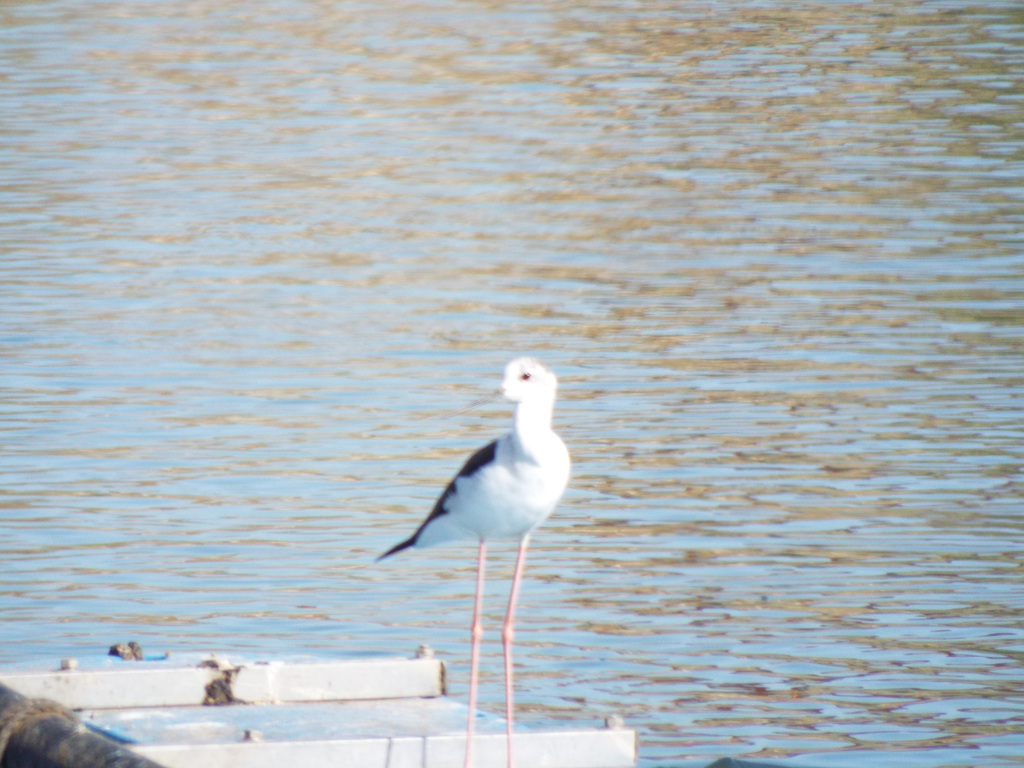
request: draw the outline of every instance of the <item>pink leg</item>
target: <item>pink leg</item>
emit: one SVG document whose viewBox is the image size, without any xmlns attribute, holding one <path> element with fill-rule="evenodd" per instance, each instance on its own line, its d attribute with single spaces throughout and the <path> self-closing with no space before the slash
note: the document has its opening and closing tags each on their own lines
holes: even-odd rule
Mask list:
<svg viewBox="0 0 1024 768">
<path fill-rule="evenodd" d="M 529 534 L 521 540 L 515 568 L 507 613 L 503 630 L 504 659 L 506 684 L 506 711 L 507 733 L 508 768 L 515 768 L 513 740 L 514 725 L 513 684 L 513 672 L 512 649 L 514 637 L 514 630 L 515 614 L 529 540 Z"/>
<path fill-rule="evenodd" d="M 478 681 L 478 675 L 480 644 L 483 633 L 481 618 L 485 579 L 486 545 L 485 540 L 480 540 L 479 547 L 477 580 L 473 622 L 471 630 L 472 643 L 471 648 L 471 667 L 469 701 L 469 708 L 465 762 L 465 768 L 472 768 Z"/>
</svg>

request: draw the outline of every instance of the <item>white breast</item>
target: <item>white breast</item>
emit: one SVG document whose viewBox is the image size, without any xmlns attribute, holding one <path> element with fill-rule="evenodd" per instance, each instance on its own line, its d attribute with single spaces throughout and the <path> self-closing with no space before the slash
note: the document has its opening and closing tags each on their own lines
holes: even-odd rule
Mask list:
<svg viewBox="0 0 1024 768">
<path fill-rule="evenodd" d="M 543 444 L 532 444 L 528 453 L 509 435 L 499 441 L 494 461 L 469 477 L 458 479 L 456 489 L 447 506 L 453 522 L 482 538 L 521 538 L 542 523 L 552 512 L 564 493 L 569 479 L 570 463 L 568 451 L 560 439 L 551 431 Z"/>
</svg>

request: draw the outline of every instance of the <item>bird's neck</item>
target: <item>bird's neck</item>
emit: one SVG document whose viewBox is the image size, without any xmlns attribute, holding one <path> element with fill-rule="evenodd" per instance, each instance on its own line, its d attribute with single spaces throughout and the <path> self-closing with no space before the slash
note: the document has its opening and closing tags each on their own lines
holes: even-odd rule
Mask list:
<svg viewBox="0 0 1024 768">
<path fill-rule="evenodd" d="M 549 400 L 534 399 L 517 403 L 514 408 L 513 417 L 514 432 L 527 440 L 531 435 L 546 434 L 552 432 L 552 421 L 554 402 L 553 398 Z"/>
</svg>

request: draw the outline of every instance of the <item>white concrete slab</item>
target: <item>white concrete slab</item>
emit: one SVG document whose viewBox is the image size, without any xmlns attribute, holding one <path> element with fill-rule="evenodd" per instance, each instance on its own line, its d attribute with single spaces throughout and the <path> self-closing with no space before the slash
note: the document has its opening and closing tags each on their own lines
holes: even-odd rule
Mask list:
<svg viewBox="0 0 1024 768">
<path fill-rule="evenodd" d="M 440 696 L 445 693 L 443 665 L 435 658 L 367 660 L 355 662 L 296 663 L 273 662 L 240 666 L 232 687 L 235 696 L 244 702 L 267 703 L 308 701 L 330 701 Z"/>
<path fill-rule="evenodd" d="M 306 768 L 461 768 L 464 759 L 466 706 L 445 697 L 445 666 L 435 658 L 360 658 L 331 661 L 224 661 L 207 656 L 148 661 L 86 660 L 74 669 L 50 670 L 25 669 L 0 674 L 0 682 L 28 697 L 52 699 L 78 711 L 84 723 L 127 744 L 133 750 L 169 768 L 280 768 L 289 764 Z M 630 728 L 543 730 L 516 729 L 518 768 L 631 768 L 637 761 L 636 733 Z M 478 712 L 475 768 L 504 768 L 506 760 L 504 721 L 494 715 Z M 201 706 L 209 684 L 228 673 L 237 705 Z"/>
<path fill-rule="evenodd" d="M 227 669 L 234 670 L 231 688 L 235 697 L 244 702 L 261 703 L 440 696 L 445 693 L 443 664 L 435 658 L 385 658 L 299 663 L 269 662 L 221 663 L 221 668 L 160 662 L 122 662 L 115 668 L 0 673 L 0 682 L 27 697 L 53 699 L 72 709 L 91 709 L 201 705 L 206 695 L 206 687 Z"/>
<path fill-rule="evenodd" d="M 342 766 L 359 766 L 363 768 L 462 768 L 465 752 L 465 736 L 443 736 L 339 740 L 331 741 L 277 742 L 201 745 L 149 745 L 136 747 L 135 751 L 169 768 L 278 768 L 288 762 L 308 768 L 338 768 Z M 531 732 L 516 735 L 516 757 L 519 768 L 630 768 L 635 765 L 637 756 L 635 732 L 629 729 L 604 729 L 548 732 Z M 474 768 L 504 768 L 506 764 L 505 735 L 485 734 L 476 738 Z"/>
<path fill-rule="evenodd" d="M 26 697 L 52 699 L 72 709 L 202 705 L 206 686 L 219 674 L 216 670 L 194 667 L 169 669 L 126 668 L 117 670 L 63 671 L 32 673 L 0 674 L 0 682 Z"/>
</svg>

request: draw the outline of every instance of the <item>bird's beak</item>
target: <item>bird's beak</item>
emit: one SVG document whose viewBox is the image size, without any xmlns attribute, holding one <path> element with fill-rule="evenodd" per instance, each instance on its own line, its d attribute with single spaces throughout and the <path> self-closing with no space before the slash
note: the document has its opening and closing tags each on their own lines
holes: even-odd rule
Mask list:
<svg viewBox="0 0 1024 768">
<path fill-rule="evenodd" d="M 441 414 L 439 418 L 447 418 L 465 413 L 479 406 L 493 401 L 503 396 L 503 390 L 499 389 L 484 398 L 477 400 L 465 406 Z"/>
</svg>

